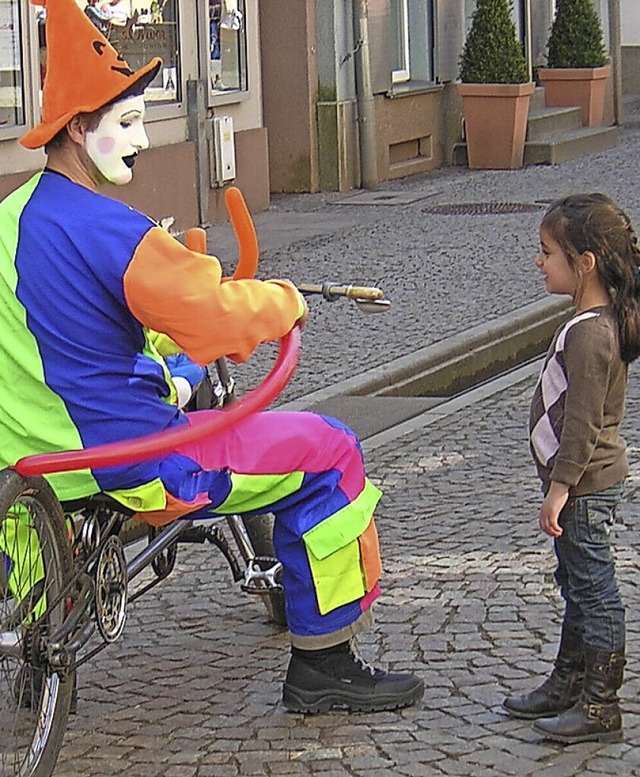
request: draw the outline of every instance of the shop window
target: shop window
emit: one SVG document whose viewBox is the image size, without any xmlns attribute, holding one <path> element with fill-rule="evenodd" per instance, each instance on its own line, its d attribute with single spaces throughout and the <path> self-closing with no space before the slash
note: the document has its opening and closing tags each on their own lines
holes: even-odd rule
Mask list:
<svg viewBox="0 0 640 777">
<path fill-rule="evenodd" d="M 433 0 L 390 0 L 390 20 L 392 55 L 392 83 L 399 84 L 414 81 L 429 82 L 433 80 Z"/>
<path fill-rule="evenodd" d="M 210 89 L 214 95 L 234 91 L 244 91 L 247 87 L 246 64 L 246 54 L 245 9 L 244 0 L 209 0 L 208 10 L 209 42 L 208 74 Z"/>
<path fill-rule="evenodd" d="M 24 89 L 21 42 L 21 28 L 20 5 L 19 0 L 0 0 L 0 129 L 17 126 L 25 124 L 24 97 Z"/>
<path fill-rule="evenodd" d="M 159 56 L 163 61 L 163 67 L 144 93 L 147 103 L 156 104 L 174 103 L 182 99 L 180 65 L 178 0 L 76 0 L 87 16 L 124 58 L 132 69 L 136 70 L 145 65 L 152 57 Z M 45 9 L 36 7 L 40 33 L 40 47 L 41 79 L 43 79 L 46 59 L 46 40 L 44 34 Z"/>
</svg>

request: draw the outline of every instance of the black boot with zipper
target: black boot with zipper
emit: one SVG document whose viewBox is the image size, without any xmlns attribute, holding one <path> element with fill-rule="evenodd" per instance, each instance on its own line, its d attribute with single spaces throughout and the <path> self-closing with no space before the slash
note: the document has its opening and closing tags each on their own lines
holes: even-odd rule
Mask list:
<svg viewBox="0 0 640 777">
<path fill-rule="evenodd" d="M 583 691 L 579 700 L 569 709 L 555 717 L 538 719 L 534 724 L 534 729 L 548 739 L 568 744 L 590 741 L 609 743 L 621 741 L 623 732 L 621 715 L 617 693 L 622 684 L 625 661 L 623 648 L 613 652 L 604 651 L 585 645 L 585 678 Z"/>
<path fill-rule="evenodd" d="M 517 718 L 530 719 L 553 716 L 570 708 L 579 698 L 583 687 L 585 660 L 581 634 L 563 624 L 560 643 L 553 671 L 541 686 L 527 694 L 510 696 L 504 700 L 503 705 L 510 715 Z"/>
</svg>

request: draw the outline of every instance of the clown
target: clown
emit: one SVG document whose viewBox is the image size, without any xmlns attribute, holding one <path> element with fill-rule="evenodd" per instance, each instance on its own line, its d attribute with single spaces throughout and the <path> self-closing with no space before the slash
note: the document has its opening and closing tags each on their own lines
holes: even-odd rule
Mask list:
<svg viewBox="0 0 640 777">
<path fill-rule="evenodd" d="M 143 92 L 161 68 L 158 58 L 134 73 L 72 0 L 47 0 L 47 76 L 44 84 L 42 122 L 20 140 L 25 147 L 46 149 L 46 168 L 0 203 L 0 332 L 0 406 L 1 466 L 10 465 L 23 456 L 39 452 L 81 448 L 136 437 L 186 424 L 198 425 L 209 412 L 183 414 L 178 407 L 175 384 L 158 347 L 158 333 L 197 366 L 195 374 L 221 355 L 245 361 L 259 344 L 279 338 L 307 316 L 306 303 L 290 282 L 224 279 L 218 259 L 189 250 L 143 214 L 98 192 L 105 182 L 121 185 L 130 182 L 138 154 L 148 146 Z M 380 559 L 373 513 L 381 494 L 365 476 L 361 447 L 353 432 L 334 419 L 310 413 L 263 413 L 253 415 L 229 430 L 185 446 L 160 459 L 104 469 L 52 475 L 49 479 L 61 502 L 104 491 L 155 526 L 183 517 L 204 518 L 233 513 L 272 512 L 275 516 L 274 545 L 282 565 L 292 649 L 283 695 L 285 707 L 298 711 L 322 711 L 338 706 L 361 710 L 393 709 L 414 703 L 423 693 L 423 682 L 411 674 L 389 674 L 362 664 L 351 649 L 351 638 L 371 622 L 370 609 L 379 592 Z"/>
</svg>

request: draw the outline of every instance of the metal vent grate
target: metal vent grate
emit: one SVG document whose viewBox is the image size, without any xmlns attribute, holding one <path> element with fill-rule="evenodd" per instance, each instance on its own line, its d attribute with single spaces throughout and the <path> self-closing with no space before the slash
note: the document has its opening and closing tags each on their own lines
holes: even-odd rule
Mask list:
<svg viewBox="0 0 640 777">
<path fill-rule="evenodd" d="M 475 203 L 453 203 L 427 206 L 422 212 L 439 215 L 479 215 L 502 214 L 537 212 L 546 206 L 542 204 L 514 202 L 477 202 Z"/>
</svg>

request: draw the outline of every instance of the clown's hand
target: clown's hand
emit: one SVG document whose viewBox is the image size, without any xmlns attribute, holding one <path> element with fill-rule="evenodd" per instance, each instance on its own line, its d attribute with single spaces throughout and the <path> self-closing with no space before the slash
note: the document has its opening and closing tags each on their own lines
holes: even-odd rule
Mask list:
<svg viewBox="0 0 640 777">
<path fill-rule="evenodd" d="M 194 362 L 185 353 L 179 353 L 165 357 L 165 362 L 171 374 L 172 379 L 178 395 L 178 407 L 183 408 L 189 401 L 193 393 L 208 374 L 206 368 Z"/>
</svg>

